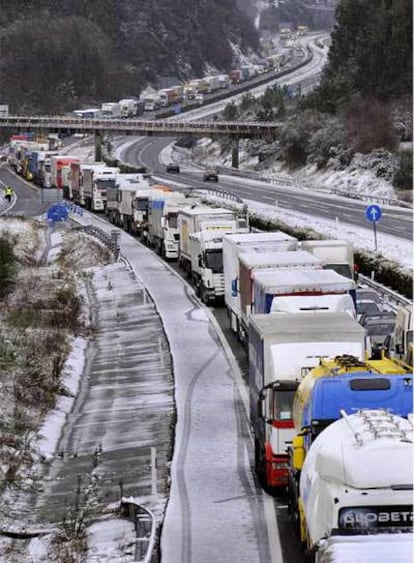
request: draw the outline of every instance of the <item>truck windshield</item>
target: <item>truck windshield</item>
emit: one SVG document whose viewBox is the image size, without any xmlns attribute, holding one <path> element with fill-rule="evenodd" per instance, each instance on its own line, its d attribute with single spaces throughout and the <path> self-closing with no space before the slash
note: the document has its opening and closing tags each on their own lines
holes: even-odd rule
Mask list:
<svg viewBox="0 0 414 563">
<path fill-rule="evenodd" d="M 147 211 L 148 207 L 148 198 L 138 198 L 134 200 L 134 209 L 138 210 L 139 211 Z"/>
<path fill-rule="evenodd" d="M 176 213 L 168 213 L 167 218 L 169 228 L 177 228 L 177 220 L 178 214 Z"/>
<path fill-rule="evenodd" d="M 205 263 L 207 268 L 211 269 L 213 273 L 223 273 L 223 260 L 222 249 L 213 249 L 205 251 Z"/>
<path fill-rule="evenodd" d="M 292 419 L 292 413 L 293 401 L 295 394 L 295 390 L 280 390 L 273 394 L 273 419 L 277 421 L 290 420 Z"/>
</svg>

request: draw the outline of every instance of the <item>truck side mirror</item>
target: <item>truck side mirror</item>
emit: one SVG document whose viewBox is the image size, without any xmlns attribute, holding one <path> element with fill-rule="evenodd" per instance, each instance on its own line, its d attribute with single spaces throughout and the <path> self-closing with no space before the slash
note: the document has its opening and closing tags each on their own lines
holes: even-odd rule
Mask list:
<svg viewBox="0 0 414 563">
<path fill-rule="evenodd" d="M 231 289 L 232 297 L 237 297 L 238 293 L 238 285 L 237 278 L 236 278 L 231 281 Z"/>
<path fill-rule="evenodd" d="M 202 257 L 201 253 L 199 256 L 198 254 L 198 265 L 200 268 L 203 267 Z"/>
</svg>

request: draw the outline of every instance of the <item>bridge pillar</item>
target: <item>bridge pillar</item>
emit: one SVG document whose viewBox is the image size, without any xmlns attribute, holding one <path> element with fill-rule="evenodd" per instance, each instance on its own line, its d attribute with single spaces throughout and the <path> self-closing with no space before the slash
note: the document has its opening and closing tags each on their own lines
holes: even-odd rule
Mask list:
<svg viewBox="0 0 414 563">
<path fill-rule="evenodd" d="M 239 167 L 239 138 L 235 136 L 232 140 L 232 167 L 238 169 Z"/>
<path fill-rule="evenodd" d="M 96 162 L 100 162 L 102 159 L 102 135 L 100 131 L 96 131 L 95 134 L 95 138 L 94 145 L 95 149 L 94 153 L 95 155 L 94 157 Z"/>
</svg>

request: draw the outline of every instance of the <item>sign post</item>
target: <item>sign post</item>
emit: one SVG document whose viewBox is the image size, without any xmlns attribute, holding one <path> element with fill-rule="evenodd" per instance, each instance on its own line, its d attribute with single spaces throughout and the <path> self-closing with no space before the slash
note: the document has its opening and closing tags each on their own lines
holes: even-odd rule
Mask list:
<svg viewBox="0 0 414 563">
<path fill-rule="evenodd" d="M 371 204 L 366 208 L 365 215 L 366 219 L 373 224 L 374 235 L 375 249 L 376 251 L 377 249 L 377 240 L 376 223 L 381 220 L 382 214 L 382 210 L 380 206 L 375 204 Z"/>
</svg>

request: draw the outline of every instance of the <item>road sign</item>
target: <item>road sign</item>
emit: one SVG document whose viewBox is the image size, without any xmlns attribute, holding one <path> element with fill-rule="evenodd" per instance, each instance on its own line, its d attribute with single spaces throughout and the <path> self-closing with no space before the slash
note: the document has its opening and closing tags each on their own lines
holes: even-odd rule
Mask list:
<svg viewBox="0 0 414 563">
<path fill-rule="evenodd" d="M 382 216 L 382 210 L 380 206 L 375 204 L 371 204 L 366 208 L 365 215 L 366 219 L 370 222 L 374 223 L 379 222 Z"/>
<path fill-rule="evenodd" d="M 63 204 L 55 204 L 48 209 L 47 214 L 47 219 L 53 222 L 58 222 L 66 220 L 68 216 L 68 211 L 67 207 Z"/>
<path fill-rule="evenodd" d="M 374 236 L 375 250 L 377 250 L 377 240 L 376 223 L 381 220 L 382 215 L 382 211 L 381 207 L 375 204 L 371 204 L 366 208 L 365 215 L 366 219 L 373 224 Z"/>
</svg>

